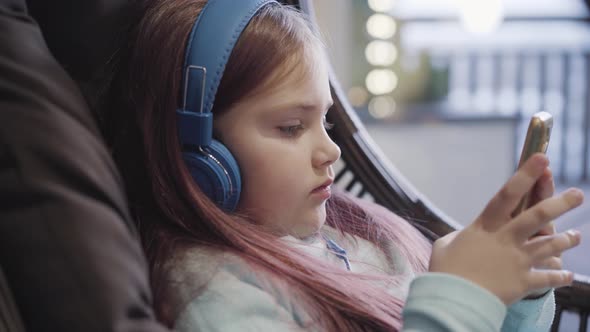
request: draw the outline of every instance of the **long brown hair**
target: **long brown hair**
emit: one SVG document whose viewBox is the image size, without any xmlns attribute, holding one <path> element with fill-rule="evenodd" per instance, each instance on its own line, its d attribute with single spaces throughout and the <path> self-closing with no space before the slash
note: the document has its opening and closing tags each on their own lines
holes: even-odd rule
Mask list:
<svg viewBox="0 0 590 332">
<path fill-rule="evenodd" d="M 192 180 L 183 162 L 177 136 L 175 111 L 179 104 L 181 77 L 186 41 L 192 26 L 205 1 L 195 0 L 153 0 L 144 4 L 142 17 L 130 32 L 127 42 L 112 60 L 113 74 L 109 79 L 100 106 L 103 129 L 116 161 L 125 179 L 131 206 L 150 265 L 151 281 L 155 297 L 155 309 L 160 319 L 169 325 L 173 323 L 179 311 L 168 302 L 167 268 L 171 258 L 180 252 L 200 246 L 214 248 L 237 255 L 255 270 L 261 272 L 281 284 L 305 304 L 305 309 L 316 325 L 330 331 L 393 330 L 401 328 L 402 300 L 389 295 L 379 287 L 367 281 L 367 277 L 343 271 L 330 265 L 297 254 L 274 236 L 257 227 L 247 216 L 225 213 L 209 200 Z M 291 73 L 299 61 L 303 61 L 305 50 L 313 46 L 317 37 L 301 14 L 286 7 L 272 4 L 264 7 L 253 19 L 241 36 L 230 57 L 217 94 L 213 112 L 218 115 L 240 99 L 257 91 L 269 83 Z M 345 233 L 364 238 L 381 247 L 392 241 L 417 271 L 425 271 L 429 256 L 429 244 L 419 233 L 404 221 L 382 208 L 356 200 L 343 194 L 336 194 L 327 203 L 327 224 Z"/>
</svg>

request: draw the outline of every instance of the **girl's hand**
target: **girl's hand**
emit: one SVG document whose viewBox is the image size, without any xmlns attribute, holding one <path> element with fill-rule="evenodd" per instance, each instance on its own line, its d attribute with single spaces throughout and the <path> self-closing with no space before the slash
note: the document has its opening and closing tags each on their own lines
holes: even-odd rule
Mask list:
<svg viewBox="0 0 590 332">
<path fill-rule="evenodd" d="M 580 241 L 580 232 L 572 231 L 556 234 L 533 236 L 548 226 L 555 218 L 580 205 L 583 200 L 583 193 L 577 189 L 571 189 L 557 196 L 540 201 L 513 219 L 511 214 L 524 194 L 529 191 L 537 183 L 544 173 L 548 164 L 547 158 L 541 154 L 535 154 L 508 181 L 489 203 L 479 217 L 470 225 L 458 232 L 452 233 L 434 242 L 429 271 L 448 273 L 462 277 L 477 284 L 493 293 L 508 306 L 529 294 L 545 288 L 554 288 L 572 284 L 573 273 L 561 270 L 538 270 L 533 267 L 544 265 L 555 266 L 555 260 L 562 252 L 578 245 Z"/>
<path fill-rule="evenodd" d="M 540 178 L 536 182 L 532 190 L 528 208 L 529 208 L 544 200 L 553 196 L 555 188 L 554 182 L 551 170 L 547 167 Z M 553 256 L 540 263 L 533 266 L 536 269 L 547 269 L 562 270 L 562 261 L 560 255 Z M 539 236 L 554 235 L 556 232 L 556 228 L 553 221 L 550 222 L 532 237 Z M 544 295 L 551 288 L 545 288 L 531 293 L 524 299 L 534 299 Z"/>
<path fill-rule="evenodd" d="M 534 185 L 529 202 L 529 206 L 526 207 L 527 209 L 532 207 L 538 203 L 544 200 L 553 196 L 555 189 L 555 187 L 552 173 L 548 166 L 543 171 L 541 176 Z M 549 223 L 535 235 L 550 235 L 555 234 L 556 229 L 555 228 L 553 221 Z"/>
</svg>

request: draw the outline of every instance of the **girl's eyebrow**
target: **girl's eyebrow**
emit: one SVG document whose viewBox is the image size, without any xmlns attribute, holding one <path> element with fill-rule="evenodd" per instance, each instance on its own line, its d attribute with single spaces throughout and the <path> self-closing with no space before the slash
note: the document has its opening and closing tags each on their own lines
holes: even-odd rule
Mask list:
<svg viewBox="0 0 590 332">
<path fill-rule="evenodd" d="M 316 105 L 314 104 L 297 104 L 293 103 L 295 104 L 288 104 L 280 105 L 274 109 L 292 110 L 296 110 L 311 111 L 316 109 Z M 329 101 L 323 109 L 325 111 L 326 111 L 334 105 L 334 103 L 332 99 L 329 100 Z"/>
</svg>

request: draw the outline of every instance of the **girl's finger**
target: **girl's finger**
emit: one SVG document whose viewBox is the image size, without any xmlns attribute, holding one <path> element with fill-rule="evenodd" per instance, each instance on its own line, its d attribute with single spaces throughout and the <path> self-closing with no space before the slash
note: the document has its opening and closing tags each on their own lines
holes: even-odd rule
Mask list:
<svg viewBox="0 0 590 332">
<path fill-rule="evenodd" d="M 492 199 L 487 205 L 478 219 L 487 224 L 483 227 L 490 228 L 495 228 L 508 221 L 511 213 L 516 207 L 523 196 L 530 191 L 534 184 L 543 173 L 548 164 L 548 159 L 542 154 L 535 154 L 528 159 L 525 163 L 508 181 Z"/>
<path fill-rule="evenodd" d="M 535 236 L 552 235 L 556 233 L 556 228 L 554 222 L 549 222 L 551 223 L 547 224 L 540 230 L 535 234 Z"/>
<path fill-rule="evenodd" d="M 529 293 L 539 289 L 550 288 L 557 288 L 571 285 L 573 281 L 573 274 L 571 271 L 561 270 L 533 270 L 529 272 L 527 280 L 528 289 Z"/>
<path fill-rule="evenodd" d="M 533 188 L 531 196 L 530 205 L 529 207 L 534 205 L 543 200 L 553 196 L 555 188 L 554 182 L 553 178 L 552 173 L 549 167 L 546 167 L 542 175 L 536 183 Z"/>
<path fill-rule="evenodd" d="M 545 227 L 549 223 L 553 220 L 572 209 L 578 206 L 583 202 L 584 196 L 582 191 L 576 188 L 572 188 L 557 196 L 547 199 L 533 207 L 525 211 L 511 222 L 506 229 L 515 239 L 519 243 L 525 241 Z"/>
<path fill-rule="evenodd" d="M 534 266 L 550 257 L 554 257 L 558 256 L 563 252 L 578 245 L 580 243 L 581 237 L 580 232 L 575 230 L 568 230 L 570 231 L 549 236 L 540 236 L 528 242 L 524 245 L 524 250 L 528 252 L 531 256 L 533 265 Z"/>
<path fill-rule="evenodd" d="M 535 269 L 545 269 L 560 270 L 564 267 L 563 266 L 561 258 L 553 256 L 545 259 L 533 265 L 534 270 Z"/>
</svg>

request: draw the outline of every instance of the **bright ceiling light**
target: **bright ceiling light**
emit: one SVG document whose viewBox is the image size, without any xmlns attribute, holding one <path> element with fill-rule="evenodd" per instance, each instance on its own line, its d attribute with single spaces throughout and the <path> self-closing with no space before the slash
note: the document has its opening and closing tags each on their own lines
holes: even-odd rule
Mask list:
<svg viewBox="0 0 590 332">
<path fill-rule="evenodd" d="M 462 0 L 457 0 L 458 9 L 462 23 L 466 30 L 474 34 L 489 34 L 495 31 L 503 21 L 504 15 L 504 11 L 503 0 L 488 0 L 484 1 Z"/>
</svg>

